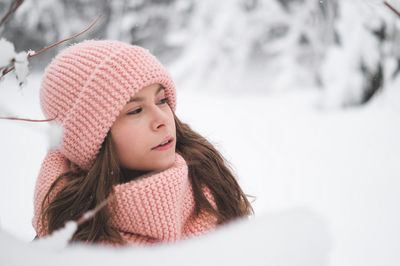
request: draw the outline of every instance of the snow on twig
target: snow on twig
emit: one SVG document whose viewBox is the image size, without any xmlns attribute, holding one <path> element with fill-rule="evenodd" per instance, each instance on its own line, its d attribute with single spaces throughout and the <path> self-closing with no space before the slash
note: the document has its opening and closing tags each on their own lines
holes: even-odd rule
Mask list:
<svg viewBox="0 0 400 266">
<path fill-rule="evenodd" d="M 50 45 L 35 53 L 32 53 L 28 52 L 27 55 L 27 59 L 34 57 L 48 50 L 49 49 L 62 43 L 73 39 L 85 33 L 89 30 L 97 23 L 101 16 L 98 16 L 86 29 L 68 38 L 62 40 Z M 16 68 L 17 67 L 14 63 L 14 66 L 12 66 L 3 70 L 1 74 L 0 78 L 2 77 Z M 3 67 L 2 64 L 1 66 L 0 64 L 0 71 Z M 16 62 L 17 60 L 13 61 Z M 19 80 L 21 79 L 19 78 L 18 78 Z"/>
</svg>

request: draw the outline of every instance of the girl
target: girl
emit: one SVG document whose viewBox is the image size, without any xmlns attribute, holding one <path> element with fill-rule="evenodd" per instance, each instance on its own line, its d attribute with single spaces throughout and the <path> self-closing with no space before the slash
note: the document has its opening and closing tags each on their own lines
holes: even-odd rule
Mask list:
<svg viewBox="0 0 400 266">
<path fill-rule="evenodd" d="M 40 238 L 60 228 L 69 220 L 78 220 L 87 212 L 106 202 L 105 207 L 99 209 L 93 218 L 80 224 L 71 241 L 78 241 L 119 245 L 124 244 L 147 244 L 176 241 L 211 231 L 217 226 L 252 213 L 251 205 L 218 151 L 204 138 L 192 130 L 175 116 L 176 98 L 174 83 L 165 68 L 146 49 L 115 41 L 98 41 L 92 40 L 76 44 L 66 49 L 55 58 L 47 68 L 43 78 L 40 93 L 40 101 L 43 112 L 48 119 L 53 119 L 65 129 L 62 141 L 58 149 L 49 151 L 44 160 L 35 186 L 33 226 Z"/>
</svg>

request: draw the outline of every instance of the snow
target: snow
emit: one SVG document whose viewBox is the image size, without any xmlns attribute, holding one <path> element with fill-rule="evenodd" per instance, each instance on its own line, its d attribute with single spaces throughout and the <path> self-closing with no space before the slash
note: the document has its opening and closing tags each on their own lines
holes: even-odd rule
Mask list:
<svg viewBox="0 0 400 266">
<path fill-rule="evenodd" d="M 394 265 L 399 262 L 400 232 L 397 226 L 400 222 L 398 209 L 400 181 L 399 176 L 400 143 L 398 139 L 400 127 L 400 120 L 398 110 L 399 99 L 391 106 L 382 106 L 383 103 L 359 108 L 327 111 L 317 111 L 316 104 L 321 98 L 316 96 L 317 92 L 311 91 L 307 94 L 299 92 L 284 95 L 258 96 L 239 95 L 235 96 L 215 95 L 211 94 L 181 99 L 181 103 L 188 104 L 184 109 L 188 109 L 190 104 L 196 104 L 192 108 L 202 112 L 189 113 L 187 120 L 199 124 L 196 128 L 222 147 L 235 166 L 246 192 L 258 196 L 254 205 L 257 212 L 261 212 L 293 206 L 307 206 L 324 215 L 329 222 L 332 231 L 334 242 L 331 265 L 380 265 L 384 257 L 385 265 Z M 200 102 L 207 102 L 207 108 L 201 108 Z"/>
<path fill-rule="evenodd" d="M 57 251 L 59 252 L 66 248 L 68 246 L 68 242 L 76 231 L 78 227 L 77 223 L 73 221 L 68 221 L 63 228 L 56 231 L 52 234 L 43 238 L 41 238 L 31 244 L 36 248 L 45 249 L 53 251 Z"/>
<path fill-rule="evenodd" d="M 19 53 L 15 55 L 15 64 L 14 62 L 15 68 L 15 73 L 17 78 L 20 82 L 21 85 L 26 83 L 26 78 L 29 73 L 28 66 L 29 63 L 28 58 L 28 53 L 23 51 L 24 52 L 19 52 Z"/>
<path fill-rule="evenodd" d="M 0 67 L 1 73 L 0 77 L 3 77 L 2 72 L 3 74 L 3 68 L 11 67 L 13 64 L 15 68 L 15 74 L 17 79 L 20 83 L 20 86 L 26 82 L 26 78 L 28 74 L 28 55 L 32 51 L 26 52 L 23 51 L 18 53 L 15 52 L 13 43 L 10 42 L 3 38 L 0 38 Z"/>
<path fill-rule="evenodd" d="M 395 23 L 397 18 L 393 18 L 392 11 L 381 4 L 377 5 L 372 2 L 366 2 L 359 0 L 352 1 L 342 1 L 338 9 L 339 17 L 336 22 L 336 26 L 340 39 L 340 45 L 327 46 L 325 58 L 322 64 L 321 76 L 325 89 L 324 107 L 329 108 L 335 108 L 361 102 L 363 95 L 366 82 L 372 82 L 369 80 L 365 80 L 365 73 L 362 72 L 360 65 L 362 63 L 369 72 L 375 72 L 381 62 L 384 64 L 392 59 L 396 58 L 391 50 L 394 46 L 394 41 L 381 42 L 371 33 L 378 30 L 382 27 L 386 27 L 388 32 L 394 31 L 392 28 Z M 394 68 L 385 68 L 386 73 L 394 73 Z M 390 80 L 387 76 L 383 83 Z"/>
<path fill-rule="evenodd" d="M 3 38 L 1 38 L 0 41 L 0 68 L 8 66 L 11 62 L 12 58 L 13 58 L 15 53 L 14 46 L 12 43 Z"/>
<path fill-rule="evenodd" d="M 55 122 L 51 122 L 47 124 L 47 128 L 45 128 L 45 134 L 47 134 L 48 138 L 48 149 L 54 149 L 58 147 L 61 143 L 64 131 L 62 127 L 62 126 Z"/>
<path fill-rule="evenodd" d="M 234 265 L 316 265 L 327 265 L 329 246 L 329 236 L 321 218 L 307 210 L 293 209 L 285 211 L 272 213 L 254 221 L 239 221 L 232 225 L 222 228 L 211 234 L 195 239 L 183 241 L 174 245 L 170 244 L 159 245 L 151 248 L 137 247 L 128 247 L 116 249 L 110 247 L 74 245 L 65 249 L 59 250 L 52 248 L 47 250 L 36 244 L 21 243 L 7 233 L 0 231 L 0 248 L 7 251 L 0 258 L 0 265 L 54 265 L 55 261 L 59 265 L 132 265 L 132 262 L 139 265 L 222 265 L 228 263 Z"/>
<path fill-rule="evenodd" d="M 212 142 L 231 163 L 245 192 L 257 198 L 253 204 L 256 213 L 255 218 L 237 223 L 195 240 L 184 241 L 175 245 L 164 245 L 152 248 L 122 248 L 73 246 L 63 249 L 63 241 L 55 242 L 54 249 L 41 247 L 39 243 L 30 243 L 35 234 L 31 225 L 33 210 L 33 188 L 40 165 L 48 147 L 44 124 L 0 120 L 1 148 L 0 158 L 2 173 L 0 181 L 0 246 L 3 251 L 0 260 L 0 265 L 44 265 L 56 262 L 61 265 L 108 265 L 124 265 L 133 260 L 142 265 L 181 265 L 191 261 L 193 265 L 321 265 L 398 265 L 400 261 L 399 249 L 400 245 L 400 216 L 398 209 L 400 182 L 400 140 L 399 92 L 397 80 L 385 91 L 377 95 L 369 105 L 339 110 L 320 109 L 320 103 L 323 97 L 319 90 L 311 88 L 305 91 L 289 91 L 284 93 L 256 94 L 217 92 L 211 89 L 205 92 L 181 87 L 178 80 L 178 98 L 177 115 Z M 27 86 L 21 90 L 13 77 L 8 77 L 0 85 L 0 105 L 18 116 L 43 120 L 40 110 L 38 90 L 40 83 L 40 74 L 32 73 Z"/>
<path fill-rule="evenodd" d="M 33 192 L 37 174 L 47 150 L 57 146 L 63 133 L 61 128 L 54 123 L 36 123 L 0 120 L 0 250 L 0 265 L 53 265 L 55 261 L 60 265 L 125 265 L 135 263 L 141 265 L 341 265 L 400 265 L 400 215 L 398 209 L 400 198 L 400 77 L 393 79 L 399 56 L 399 18 L 378 0 L 338 1 L 338 18 L 334 14 L 336 1 L 319 1 L 329 14 L 320 18 L 318 2 L 312 0 L 304 1 L 304 5 L 293 5 L 289 13 L 276 1 L 258 1 L 255 9 L 239 7 L 251 3 L 239 0 L 222 2 L 208 1 L 196 2 L 194 12 L 190 12 L 193 2 L 181 0 L 165 13 L 165 6 L 146 9 L 135 9 L 142 2 L 113 3 L 112 22 L 107 30 L 108 38 L 130 41 L 133 37 L 129 34 L 134 27 L 143 26 L 146 30 L 134 36 L 145 39 L 151 35 L 158 39 L 149 39 L 149 45 L 157 46 L 162 41 L 184 50 L 167 66 L 177 83 L 178 93 L 177 115 L 214 144 L 230 162 L 244 191 L 254 197 L 255 217 L 219 229 L 198 239 L 188 240 L 172 245 L 162 245 L 150 248 L 121 248 L 75 245 L 65 246 L 76 227 L 74 223 L 67 224 L 66 228 L 47 238 L 31 242 L 35 235 L 31 222 L 33 214 Z M 0 39 L 0 67 L 9 66 L 16 57 L 16 71 L 7 75 L 0 85 L 0 115 L 44 120 L 39 105 L 39 92 L 41 73 L 31 73 L 25 87 L 19 88 L 18 83 L 25 80 L 28 70 L 27 53 L 17 54 L 12 43 Z M 14 20 L 21 20 L 29 32 L 38 32 L 48 44 L 55 38 L 67 37 L 81 30 L 83 22 L 91 19 L 63 6 L 59 0 L 25 3 L 15 15 Z M 364 78 L 360 70 L 360 60 L 371 70 L 381 61 L 384 71 L 384 88 L 366 106 L 341 108 L 360 101 Z M 148 27 L 149 14 L 169 21 L 169 32 Z M 370 30 L 378 28 L 384 22 L 392 39 L 381 43 L 372 36 Z M 310 44 L 304 47 L 298 45 L 298 39 L 304 33 Z M 341 45 L 332 45 L 336 29 Z M 400 1 L 390 1 L 393 6 L 400 10 Z M 318 76 L 324 88 L 316 89 Z M 42 31 L 34 31 L 39 25 L 45 25 Z M 89 13 L 98 12 L 84 7 Z"/>
</svg>

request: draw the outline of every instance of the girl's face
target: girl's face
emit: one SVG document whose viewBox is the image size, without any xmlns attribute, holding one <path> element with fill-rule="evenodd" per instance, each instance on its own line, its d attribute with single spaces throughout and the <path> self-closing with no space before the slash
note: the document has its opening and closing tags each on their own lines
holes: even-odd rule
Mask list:
<svg viewBox="0 0 400 266">
<path fill-rule="evenodd" d="M 158 84 L 154 84 L 141 89 L 124 107 L 111 128 L 111 135 L 114 142 L 121 167 L 129 170 L 150 171 L 159 171 L 164 170 L 172 166 L 175 160 L 176 132 L 175 123 L 173 113 L 167 102 L 165 95 L 165 89 Z M 168 141 L 171 143 L 161 146 L 159 145 Z"/>
</svg>

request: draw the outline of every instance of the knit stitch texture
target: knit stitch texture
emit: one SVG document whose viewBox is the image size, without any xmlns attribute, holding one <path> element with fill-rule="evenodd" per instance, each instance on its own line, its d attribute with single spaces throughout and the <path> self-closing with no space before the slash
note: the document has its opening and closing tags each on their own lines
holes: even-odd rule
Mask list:
<svg viewBox="0 0 400 266">
<path fill-rule="evenodd" d="M 90 40 L 72 46 L 64 50 L 51 62 L 44 75 L 40 92 L 40 101 L 43 112 L 48 119 L 53 118 L 63 126 L 64 134 L 60 147 L 56 150 L 49 151 L 44 160 L 36 184 L 34 198 L 34 215 L 32 223 L 39 237 L 47 235 L 47 224 L 41 224 L 41 206 L 45 196 L 56 179 L 68 170 L 68 163 L 71 162 L 86 171 L 90 168 L 107 134 L 123 107 L 140 89 L 153 84 L 159 84 L 164 87 L 169 106 L 175 112 L 176 104 L 176 95 L 174 83 L 166 69 L 146 49 L 116 41 L 100 41 Z M 211 230 L 215 227 L 217 221 L 214 216 L 201 212 L 198 216 L 194 216 L 194 201 L 192 188 L 189 181 L 186 161 L 178 153 L 173 167 L 157 174 L 114 187 L 115 200 L 107 206 L 110 210 L 110 225 L 119 231 L 125 243 L 139 243 L 146 244 L 162 242 L 172 242 Z M 50 202 L 66 183 L 60 182 L 52 191 L 49 198 Z M 205 188 L 204 193 L 212 205 L 216 207 L 211 193 Z"/>
<path fill-rule="evenodd" d="M 114 185 L 115 199 L 108 204 L 111 214 L 110 225 L 118 230 L 125 244 L 140 244 L 145 245 L 163 242 L 173 242 L 208 232 L 214 229 L 217 224 L 217 218 L 202 211 L 198 216 L 194 216 L 195 206 L 192 188 L 188 176 L 188 168 L 184 159 L 176 152 L 175 162 L 172 167 L 161 172 L 123 184 Z M 48 153 L 42 167 L 36 184 L 34 206 L 35 214 L 33 220 L 33 225 L 39 237 L 46 236 L 46 225 L 42 225 L 40 217 L 41 204 L 50 186 L 58 176 L 66 170 L 67 160 L 59 151 L 55 150 Z M 216 206 L 212 195 L 208 189 L 204 189 L 204 193 L 212 205 Z M 63 187 L 61 183 L 50 196 L 50 199 Z M 103 244 L 112 244 L 105 241 Z"/>
<path fill-rule="evenodd" d="M 176 108 L 176 95 L 174 82 L 167 71 L 156 58 L 143 48 L 116 41 L 99 40 L 90 40 L 70 46 L 59 54 L 46 69 L 42 82 L 40 93 L 40 101 L 43 112 L 48 119 L 54 118 L 64 128 L 64 135 L 59 150 L 71 161 L 86 170 L 90 168 L 92 162 L 99 151 L 106 135 L 122 108 L 140 89 L 153 84 L 161 84 L 165 89 L 165 93 L 172 111 Z"/>
</svg>

